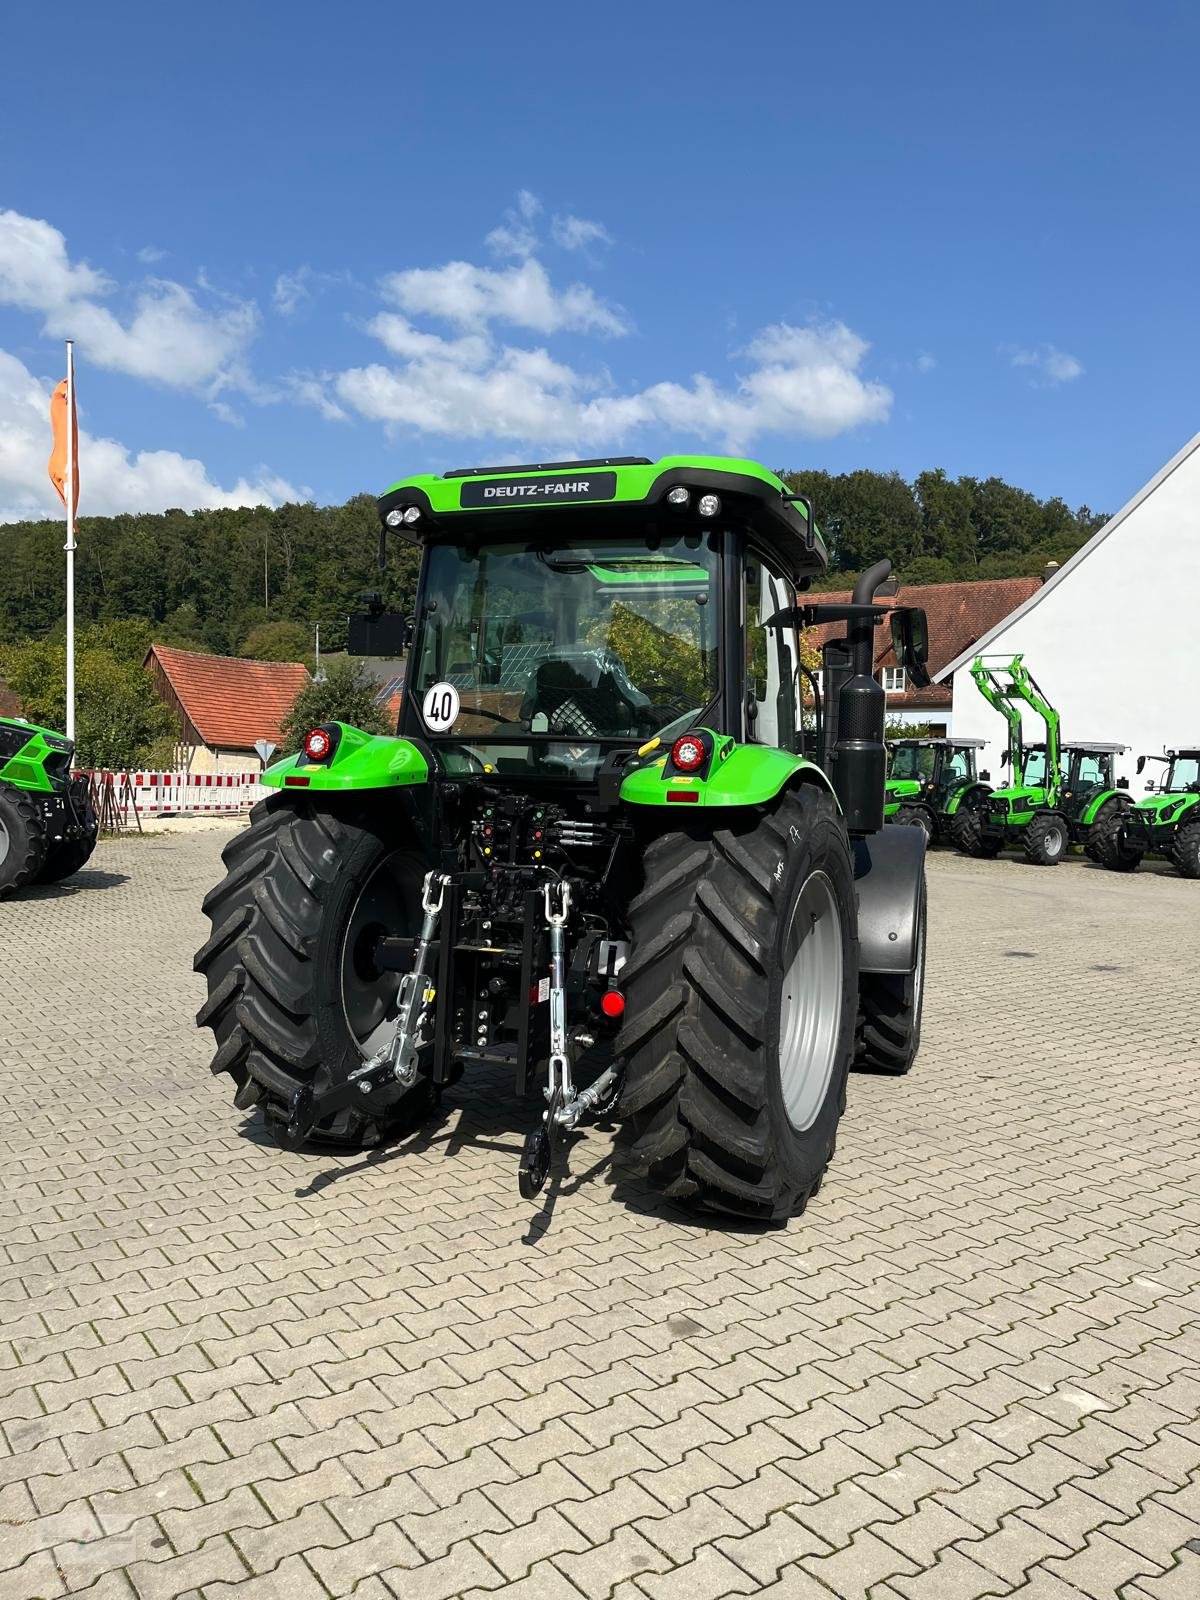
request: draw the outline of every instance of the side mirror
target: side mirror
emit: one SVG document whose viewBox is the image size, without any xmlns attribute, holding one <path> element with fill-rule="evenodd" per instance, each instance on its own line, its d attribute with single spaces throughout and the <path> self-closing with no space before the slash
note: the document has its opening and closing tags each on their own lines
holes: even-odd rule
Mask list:
<svg viewBox="0 0 1200 1600">
<path fill-rule="evenodd" d="M 928 625 L 925 611 L 921 608 L 910 607 L 892 610 L 890 620 L 893 650 L 897 661 L 916 688 L 929 686 L 931 679 L 926 665 L 928 654 Z"/>
<path fill-rule="evenodd" d="M 1146 766 L 1147 758 L 1145 755 L 1140 755 L 1136 761 L 1136 772 L 1139 776 Z"/>
</svg>

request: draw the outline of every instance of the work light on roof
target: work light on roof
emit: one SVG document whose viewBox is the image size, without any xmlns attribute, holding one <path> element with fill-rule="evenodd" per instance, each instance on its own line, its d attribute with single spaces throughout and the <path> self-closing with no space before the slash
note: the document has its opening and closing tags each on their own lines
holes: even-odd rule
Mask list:
<svg viewBox="0 0 1200 1600">
<path fill-rule="evenodd" d="M 411 505 L 404 508 L 403 515 L 403 522 L 407 525 L 413 525 L 421 518 L 421 511 L 419 507 L 415 505 Z"/>
<path fill-rule="evenodd" d="M 678 485 L 669 490 L 666 498 L 669 504 L 679 507 L 683 507 L 687 505 L 690 499 L 690 491 L 684 486 Z"/>
<path fill-rule="evenodd" d="M 387 512 L 385 519 L 386 524 L 390 527 L 395 528 L 401 526 L 404 520 L 404 508 L 396 507 Z"/>
<path fill-rule="evenodd" d="M 718 496 L 714 494 L 705 494 L 699 499 L 698 508 L 701 517 L 714 517 L 719 513 L 721 504 Z"/>
</svg>

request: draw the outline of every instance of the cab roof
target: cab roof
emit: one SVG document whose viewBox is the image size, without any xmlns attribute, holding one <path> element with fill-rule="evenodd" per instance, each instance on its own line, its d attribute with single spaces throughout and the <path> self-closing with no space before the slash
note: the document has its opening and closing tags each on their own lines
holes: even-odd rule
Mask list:
<svg viewBox="0 0 1200 1600">
<path fill-rule="evenodd" d="M 460 539 L 467 528 L 500 537 L 524 534 L 543 521 L 556 538 L 563 538 L 566 521 L 584 537 L 596 537 L 593 529 L 583 534 L 588 516 L 596 509 L 608 510 L 607 526 L 676 520 L 691 528 L 737 523 L 749 529 L 780 558 L 790 574 L 798 578 L 825 571 L 829 555 L 807 503 L 793 496 L 781 478 L 760 464 L 743 458 L 673 455 L 654 461 L 639 456 L 459 469 L 440 475 L 418 475 L 396 482 L 379 497 L 380 519 L 409 510 L 414 519 L 391 529 L 412 540 L 442 537 Z M 716 495 L 721 509 L 711 517 L 700 517 L 698 504 L 703 495 Z M 689 498 L 680 505 L 667 500 L 672 489 L 687 489 Z"/>
<path fill-rule="evenodd" d="M 989 741 L 981 738 L 969 737 L 956 738 L 949 736 L 927 736 L 925 737 L 904 737 L 889 739 L 888 744 L 892 746 L 909 746 L 983 749 Z"/>
</svg>

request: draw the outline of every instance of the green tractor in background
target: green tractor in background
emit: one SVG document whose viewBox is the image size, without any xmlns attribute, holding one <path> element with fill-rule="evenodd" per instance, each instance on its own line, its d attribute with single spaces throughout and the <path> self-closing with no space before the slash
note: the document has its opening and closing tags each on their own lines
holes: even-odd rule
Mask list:
<svg viewBox="0 0 1200 1600">
<path fill-rule="evenodd" d="M 955 816 L 964 804 L 982 805 L 987 794 L 986 775 L 977 773 L 977 752 L 987 744 L 982 738 L 918 737 L 889 740 L 890 764 L 885 795 L 885 821 L 898 825 L 921 827 L 928 843 L 942 842 L 951 837 Z"/>
<path fill-rule="evenodd" d="M 1004 762 L 1011 776 L 1009 785 L 969 797 L 959 808 L 953 826 L 953 841 L 962 852 L 975 857 L 994 857 L 1007 844 L 1019 844 L 1030 864 L 1055 866 L 1073 843 L 1082 844 L 1089 858 L 1100 861 L 1114 825 L 1112 819 L 1127 810 L 1130 803 L 1125 780 L 1114 780 L 1113 761 L 1127 747 L 1111 743 L 1061 744 L 1059 715 L 1040 689 L 1019 654 L 1001 661 L 977 656 L 970 671 L 983 697 L 1005 717 L 1008 733 Z M 1038 743 L 1024 743 L 1021 706 L 1028 705 L 1043 721 L 1046 739 Z"/>
<path fill-rule="evenodd" d="M 406 686 L 396 737 L 377 737 L 337 722 L 317 727 L 261 780 L 275 790 L 223 853 L 228 876 L 204 900 L 212 934 L 195 959 L 209 992 L 197 1020 L 215 1033 L 214 1071 L 230 1074 L 237 1108 L 259 1108 L 284 1147 L 375 1144 L 430 1113 L 442 1088 L 470 1071 L 501 1094 L 538 1084 L 544 1111 L 525 1141 L 517 1175 L 522 1196 L 537 1196 L 553 1170 L 555 1151 L 586 1117 L 616 1117 L 628 1162 L 661 1195 L 706 1211 L 777 1224 L 805 1209 L 832 1156 L 850 1065 L 906 1073 L 919 1045 L 925 946 L 924 840 L 915 829 L 883 828 L 885 694 L 873 675 L 875 627 L 890 617 L 897 661 L 927 683 L 925 614 L 873 602 L 891 567 L 885 559 L 860 576 L 850 603 L 808 604 L 803 593 L 828 562 L 811 504 L 756 462 L 677 455 L 467 470 L 400 481 L 380 498 L 382 565 L 389 534 L 422 548 Z M 813 674 L 801 658 L 801 628 L 825 620 L 846 622 Z"/>
<path fill-rule="evenodd" d="M 78 871 L 92 855 L 99 827 L 86 778 L 70 775 L 74 744 L 62 735 L 17 718 L 0 718 L 0 899 L 30 883 L 55 883 Z"/>
<path fill-rule="evenodd" d="M 1136 768 L 1140 775 L 1149 760 L 1165 762 L 1168 767 L 1160 787 L 1149 781 L 1147 796 L 1118 815 L 1107 819 L 1097 859 L 1112 871 L 1135 871 L 1146 852 L 1154 851 L 1169 859 L 1184 878 L 1200 879 L 1200 746 L 1165 751 L 1164 756 L 1139 756 Z"/>
</svg>

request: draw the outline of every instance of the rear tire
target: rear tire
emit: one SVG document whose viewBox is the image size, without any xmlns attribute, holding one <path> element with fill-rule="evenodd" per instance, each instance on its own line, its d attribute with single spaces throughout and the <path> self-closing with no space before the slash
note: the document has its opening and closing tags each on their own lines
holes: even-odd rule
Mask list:
<svg viewBox="0 0 1200 1600">
<path fill-rule="evenodd" d="M 1066 822 L 1055 813 L 1035 815 L 1025 828 L 1022 840 L 1022 846 L 1027 860 L 1032 864 L 1043 866 L 1053 866 L 1058 864 L 1066 854 L 1069 841 L 1069 836 Z"/>
<path fill-rule="evenodd" d="M 81 870 L 94 852 L 98 834 L 98 820 L 86 778 L 72 779 L 69 798 L 76 820 L 76 825 L 84 830 L 76 839 L 67 839 L 50 846 L 43 865 L 37 875 L 38 883 L 56 883 Z"/>
<path fill-rule="evenodd" d="M 1135 871 L 1141 863 L 1143 852 L 1125 844 L 1122 837 L 1125 821 L 1126 807 L 1109 805 L 1104 809 L 1091 828 L 1085 851 L 1090 858 L 1110 870 L 1125 873 Z"/>
<path fill-rule="evenodd" d="M 1181 876 L 1191 879 L 1200 879 L 1200 821 L 1185 825 L 1177 831 L 1172 852 L 1172 859 Z"/>
<path fill-rule="evenodd" d="M 390 809 L 365 806 L 358 796 L 317 802 L 289 795 L 269 798 L 252 810 L 250 826 L 223 850 L 227 876 L 203 901 L 213 932 L 193 963 L 208 981 L 209 997 L 197 1015 L 198 1025 L 212 1028 L 217 1046 L 211 1071 L 229 1073 L 235 1084 L 234 1103 L 242 1110 L 260 1103 L 272 1132 L 281 1135 L 292 1093 L 307 1083 L 319 1089 L 343 1082 L 371 1051 L 393 1012 L 399 974 L 379 973 L 369 961 L 376 933 L 414 934 L 419 928 L 424 859 L 401 805 L 389 794 Z M 377 1140 L 395 1123 L 408 1124 L 436 1101 L 429 1083 L 422 1080 L 385 1103 L 377 1093 L 363 1111 L 347 1107 L 316 1126 L 313 1141 L 351 1149 Z"/>
<path fill-rule="evenodd" d="M 926 946 L 927 896 L 925 879 L 922 871 L 914 942 L 914 966 L 908 974 L 864 973 L 860 975 L 860 1035 L 854 1064 L 856 1068 L 899 1076 L 907 1074 L 911 1069 L 920 1044 L 923 1003 Z"/>
<path fill-rule="evenodd" d="M 29 793 L 6 784 L 0 784 L 0 898 L 4 898 L 35 879 L 45 860 L 47 851 L 47 838 L 45 818 L 39 802 Z"/>
<path fill-rule="evenodd" d="M 953 843 L 960 852 L 977 859 L 991 859 L 1000 853 L 1003 842 L 1001 837 L 985 835 L 983 831 L 983 813 L 975 806 L 963 806 L 954 816 L 951 827 Z"/>
<path fill-rule="evenodd" d="M 902 804 L 891 819 L 892 825 L 914 826 L 920 828 L 924 833 L 928 845 L 932 844 L 936 837 L 936 826 L 928 810 L 922 806 L 908 805 Z"/>
<path fill-rule="evenodd" d="M 857 993 L 857 914 L 849 843 L 834 801 L 822 788 L 805 785 L 783 796 L 773 811 L 733 812 L 708 833 L 703 824 L 664 834 L 645 851 L 645 886 L 630 905 L 631 954 L 622 974 L 629 1019 L 616 1043 L 626 1071 L 619 1142 L 655 1190 L 700 1209 L 776 1224 L 803 1210 L 831 1160 L 854 1045 Z"/>
</svg>

